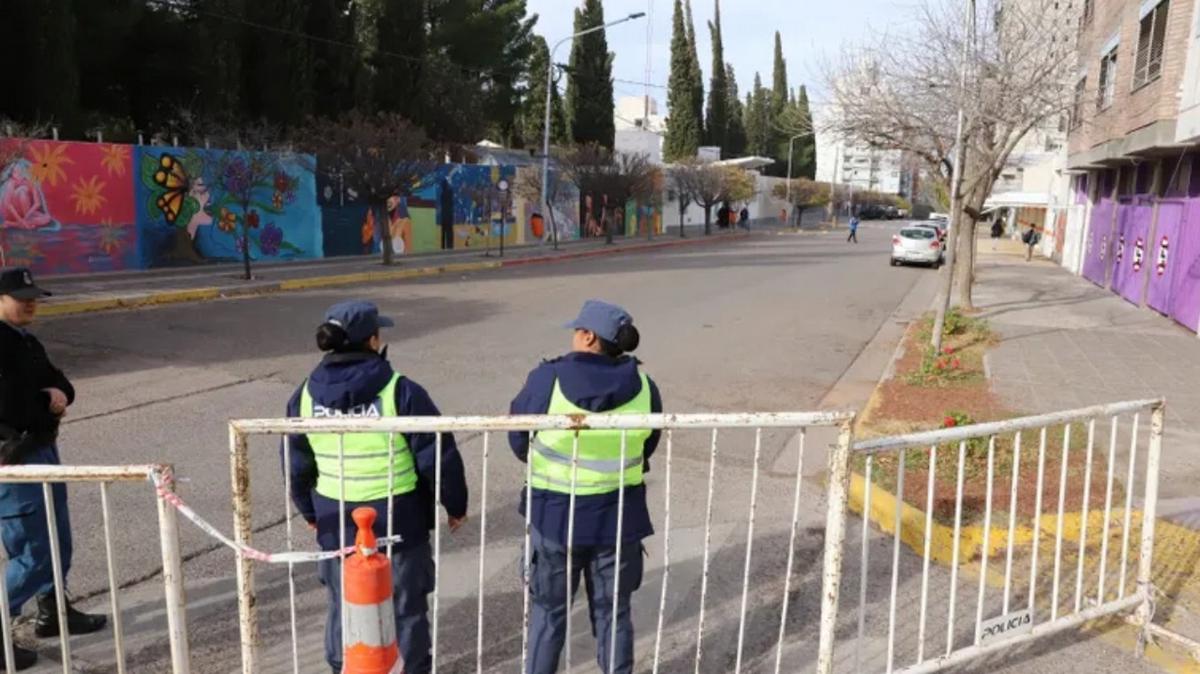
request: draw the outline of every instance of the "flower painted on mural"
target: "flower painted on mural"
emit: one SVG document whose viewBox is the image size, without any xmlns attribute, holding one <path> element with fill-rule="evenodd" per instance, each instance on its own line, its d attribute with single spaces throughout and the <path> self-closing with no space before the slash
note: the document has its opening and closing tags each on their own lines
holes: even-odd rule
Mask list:
<svg viewBox="0 0 1200 674">
<path fill-rule="evenodd" d="M 114 224 L 110 218 L 105 218 L 101 224 L 99 247 L 107 255 L 113 256 L 121 251 L 124 238 L 124 232 L 122 228 Z"/>
<path fill-rule="evenodd" d="M 253 187 L 253 171 L 251 167 L 243 157 L 234 157 L 225 164 L 221 177 L 221 184 L 225 191 L 234 195 L 243 195 Z"/>
<path fill-rule="evenodd" d="M 283 243 L 283 234 L 282 229 L 278 227 L 273 223 L 268 223 L 263 229 L 259 239 L 259 247 L 263 254 L 269 256 L 277 256 Z"/>
<path fill-rule="evenodd" d="M 1144 261 L 1145 251 L 1145 245 L 1144 240 L 1140 237 L 1138 237 L 1135 242 L 1132 266 L 1134 272 L 1140 272 Z"/>
<path fill-rule="evenodd" d="M 128 146 L 116 145 L 110 145 L 102 150 L 101 164 L 106 170 L 110 176 L 123 177 L 125 174 L 127 165 L 129 164 L 130 150 Z"/>
<path fill-rule="evenodd" d="M 284 198 L 283 194 L 279 192 L 275 192 L 272 199 L 272 205 L 275 210 L 282 210 L 284 202 Z"/>
<path fill-rule="evenodd" d="M 53 220 L 49 214 L 44 195 L 38 185 L 25 173 L 13 170 L 0 189 L 0 226 L 24 230 L 35 230 L 51 224 Z"/>
<path fill-rule="evenodd" d="M 220 231 L 225 232 L 231 232 L 235 230 L 237 226 L 238 220 L 237 214 L 226 208 L 222 207 L 219 212 L 219 217 L 217 224 Z"/>
<path fill-rule="evenodd" d="M 76 213 L 82 215 L 93 215 L 105 205 L 107 198 L 103 193 L 106 183 L 94 175 L 87 179 L 80 178 L 74 186 L 70 198 L 74 205 Z"/>
<path fill-rule="evenodd" d="M 1160 278 L 1165 274 L 1169 259 L 1169 237 L 1164 235 L 1161 239 L 1156 265 L 1156 273 Z"/>
<path fill-rule="evenodd" d="M 1124 235 L 1120 235 L 1118 241 L 1117 250 L 1115 256 L 1115 262 L 1119 264 L 1123 261 L 1124 257 L 1125 248 L 1125 244 L 1126 244 Z"/>
<path fill-rule="evenodd" d="M 67 176 L 64 166 L 75 162 L 66 153 L 67 145 L 56 143 L 43 143 L 31 146 L 32 164 L 31 172 L 34 180 L 40 184 L 47 183 L 52 187 L 56 187 L 60 181 L 65 181 Z"/>
<path fill-rule="evenodd" d="M 235 248 L 237 253 L 241 254 L 245 252 L 246 248 L 246 240 L 240 235 L 235 238 Z"/>
<path fill-rule="evenodd" d="M 249 228 L 254 229 L 258 228 L 260 224 L 260 216 L 257 211 L 251 210 L 246 216 L 246 223 Z"/>
</svg>

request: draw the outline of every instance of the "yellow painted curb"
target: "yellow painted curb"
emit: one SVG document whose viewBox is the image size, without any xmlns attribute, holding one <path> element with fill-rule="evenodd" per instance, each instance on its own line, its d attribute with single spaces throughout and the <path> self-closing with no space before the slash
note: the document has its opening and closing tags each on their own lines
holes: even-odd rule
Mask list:
<svg viewBox="0 0 1200 674">
<path fill-rule="evenodd" d="M 199 288 L 182 290 L 164 291 L 143 296 L 120 298 L 110 298 L 52 303 L 48 303 L 39 307 L 39 315 L 49 317 L 113 310 L 117 309 L 209 300 L 218 298 L 221 294 L 219 288 Z"/>
<path fill-rule="evenodd" d="M 432 276 L 445 273 L 458 273 L 500 268 L 502 263 L 498 261 L 485 262 L 459 263 L 438 266 L 396 270 L 367 272 L 289 280 L 280 282 L 278 286 L 280 290 L 292 290 L 309 289 L 334 286 Z"/>
<path fill-rule="evenodd" d="M 1200 532 L 1159 518 L 1155 524 L 1152 578 L 1155 587 L 1167 594 L 1169 600 L 1186 611 L 1200 612 Z M 926 518 L 924 511 L 898 500 L 893 493 L 872 483 L 869 520 L 887 534 L 894 534 L 898 506 L 900 510 L 900 540 L 919 556 L 923 556 Z M 1173 674 L 1200 674 L 1200 665 L 1172 647 L 1165 649 L 1157 644 L 1149 644 L 1145 658 L 1154 665 Z M 946 566 L 953 564 L 953 527 L 932 521 L 930 540 L 930 559 Z M 983 548 L 984 527 L 980 525 L 961 526 L 959 542 L 959 564 L 967 564 L 980 555 Z M 857 473 L 851 473 L 848 507 L 856 514 L 863 515 L 866 491 L 865 478 Z M 1004 513 L 1004 526 L 992 526 L 988 541 L 988 558 L 993 559 L 1006 550 L 1008 540 L 1007 517 Z M 1104 518 L 1103 511 L 1091 511 L 1087 516 L 1088 549 L 1101 547 Z M 1101 637 L 1116 646 L 1133 648 L 1137 633 L 1134 627 L 1105 630 Z M 1110 511 L 1109 550 L 1120 549 L 1125 511 L 1122 507 Z M 1083 521 L 1082 512 L 1063 514 L 1063 540 L 1078 543 Z M 1039 517 L 1040 541 L 1044 544 L 1053 542 L 1058 528 L 1058 513 L 1048 513 Z M 1034 535 L 1032 526 L 1014 527 L 1013 541 L 1017 547 L 1032 545 Z M 1140 532 L 1143 514 L 1139 509 L 1130 513 L 1130 532 Z M 991 569 L 987 581 L 992 587 L 1003 587 L 1003 575 Z M 1139 538 L 1131 533 L 1130 544 L 1130 562 L 1135 565 Z"/>
</svg>

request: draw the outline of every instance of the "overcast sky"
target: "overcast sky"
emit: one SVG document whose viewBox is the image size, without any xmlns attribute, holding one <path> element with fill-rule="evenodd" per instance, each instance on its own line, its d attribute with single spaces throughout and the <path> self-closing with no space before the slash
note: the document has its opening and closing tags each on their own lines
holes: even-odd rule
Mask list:
<svg viewBox="0 0 1200 674">
<path fill-rule="evenodd" d="M 765 86 L 770 86 L 773 63 L 773 32 L 781 31 L 791 87 L 807 84 L 813 99 L 819 99 L 821 63 L 840 50 L 876 30 L 900 31 L 913 13 L 913 0 L 723 0 L 721 10 L 725 59 L 734 66 L 742 98 L 752 84 L 755 70 L 761 73 Z M 615 96 L 642 95 L 646 69 L 648 28 L 652 31 L 650 56 L 652 69 L 649 81 L 662 88 L 651 88 L 651 94 L 658 99 L 660 113 L 665 114 L 666 90 L 669 68 L 673 0 L 604 0 L 606 22 L 639 11 L 648 12 L 649 23 L 645 18 L 610 28 L 607 33 L 609 48 L 616 54 L 613 72 Z M 535 30 L 552 44 L 572 34 L 574 8 L 582 4 L 576 0 L 527 0 L 528 12 L 540 15 Z M 713 0 L 692 0 L 700 61 L 707 91 L 711 61 L 711 43 L 707 23 L 713 17 Z M 555 62 L 566 63 L 569 52 L 569 42 L 555 54 Z"/>
</svg>

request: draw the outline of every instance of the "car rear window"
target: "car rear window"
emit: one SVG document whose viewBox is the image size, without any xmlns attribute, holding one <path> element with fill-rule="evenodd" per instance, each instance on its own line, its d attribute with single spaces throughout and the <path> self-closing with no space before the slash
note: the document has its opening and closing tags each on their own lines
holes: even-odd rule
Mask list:
<svg viewBox="0 0 1200 674">
<path fill-rule="evenodd" d="M 908 229 L 902 229 L 900 233 L 904 238 L 928 240 L 935 238 L 936 233 L 933 229 L 917 228 L 910 228 Z"/>
</svg>

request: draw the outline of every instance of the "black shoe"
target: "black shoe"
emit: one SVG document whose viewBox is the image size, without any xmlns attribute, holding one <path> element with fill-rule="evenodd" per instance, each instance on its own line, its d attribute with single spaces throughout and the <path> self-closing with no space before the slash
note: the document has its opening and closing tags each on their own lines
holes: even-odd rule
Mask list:
<svg viewBox="0 0 1200 674">
<path fill-rule="evenodd" d="M 34 632 L 36 636 L 42 638 L 55 637 L 60 634 L 59 619 L 55 594 L 51 593 L 37 596 L 37 613 L 34 621 L 35 627 Z M 90 615 L 79 611 L 68 603 L 66 614 L 67 620 L 68 632 L 73 635 L 80 635 L 96 632 L 104 628 L 107 622 L 107 617 L 103 615 Z"/>
<path fill-rule="evenodd" d="M 24 670 L 34 666 L 37 662 L 38 656 L 36 652 L 31 650 L 19 647 L 14 645 L 14 663 L 17 671 Z M 8 672 L 2 651 L 0 654 L 0 667 L 4 672 Z"/>
</svg>

